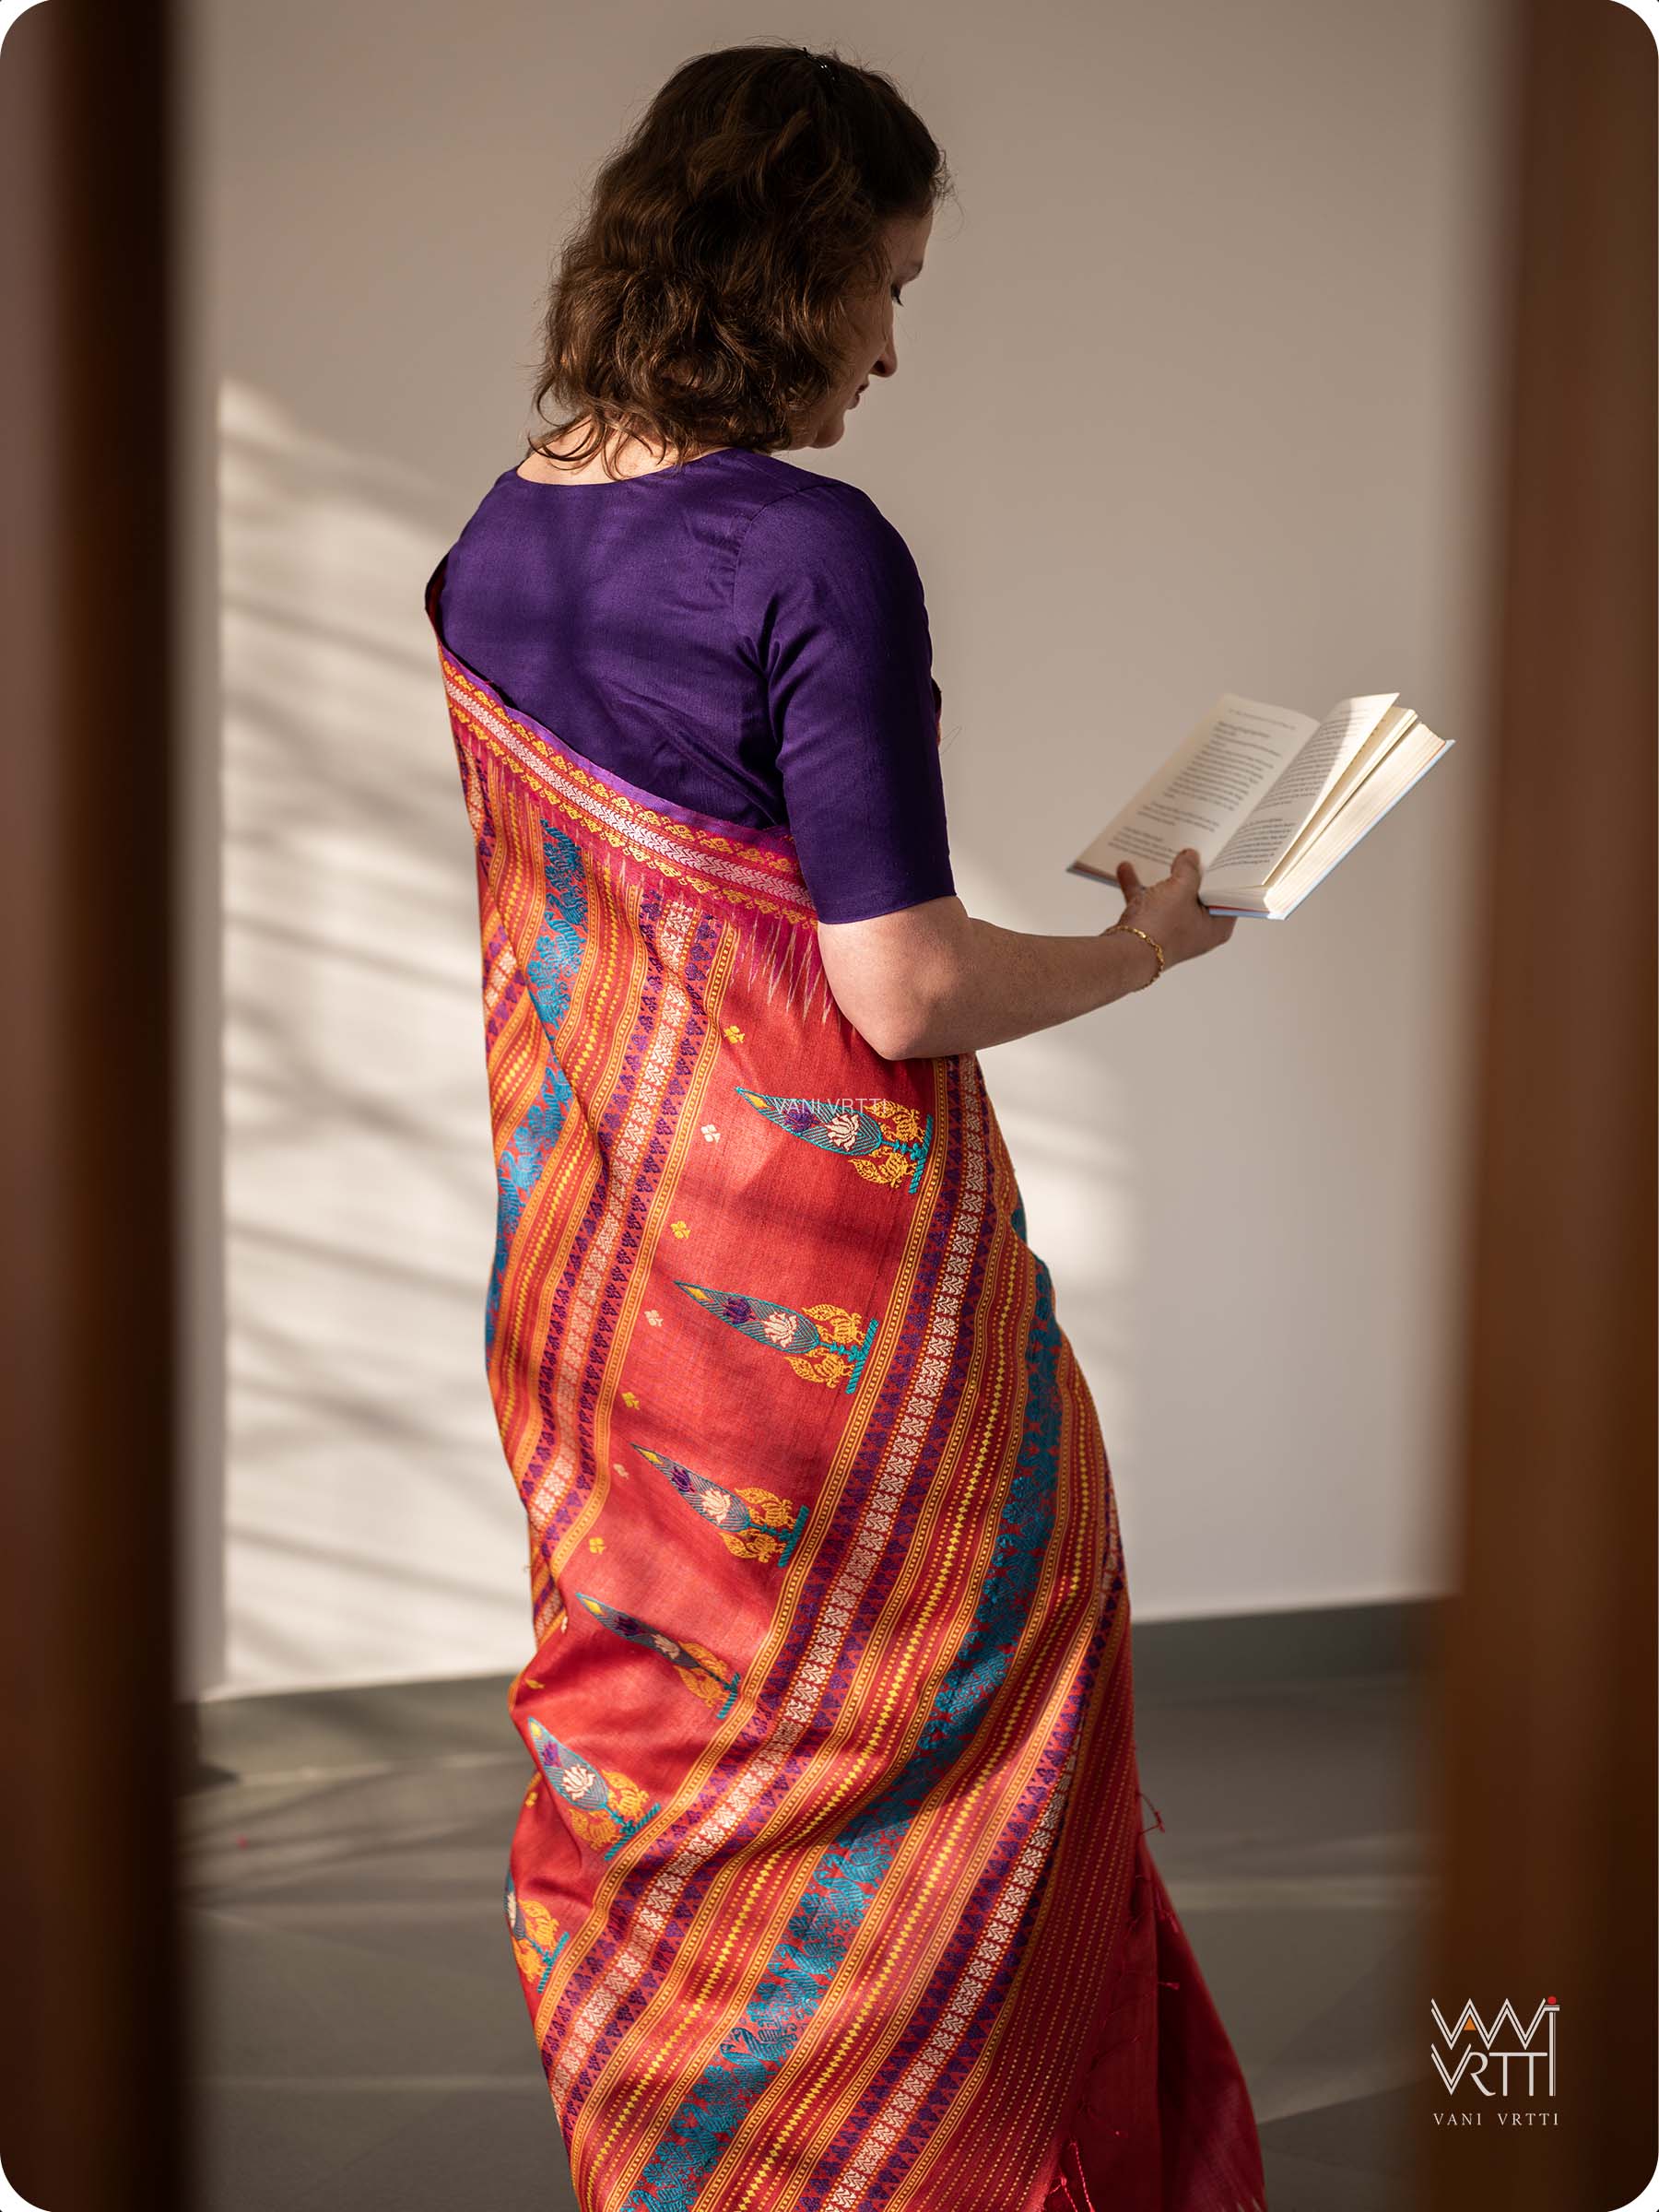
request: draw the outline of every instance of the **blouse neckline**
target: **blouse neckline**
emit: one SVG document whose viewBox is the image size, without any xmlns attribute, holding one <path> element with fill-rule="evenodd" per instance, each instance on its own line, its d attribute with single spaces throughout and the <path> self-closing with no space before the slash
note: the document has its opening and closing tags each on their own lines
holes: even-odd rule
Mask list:
<svg viewBox="0 0 1659 2212">
<path fill-rule="evenodd" d="M 724 447 L 711 450 L 688 462 L 642 471 L 619 478 L 581 483 L 523 477 L 517 465 L 503 473 L 502 482 L 509 478 L 533 491 L 547 490 L 562 493 L 588 491 L 609 491 L 629 485 L 663 478 L 683 477 L 691 469 L 724 455 L 750 450 L 738 447 Z"/>
</svg>

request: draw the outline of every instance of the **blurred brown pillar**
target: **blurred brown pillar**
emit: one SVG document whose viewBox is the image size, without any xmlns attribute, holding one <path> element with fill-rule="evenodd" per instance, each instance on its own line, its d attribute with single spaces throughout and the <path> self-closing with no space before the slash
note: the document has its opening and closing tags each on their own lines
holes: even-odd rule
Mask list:
<svg viewBox="0 0 1659 2212">
<path fill-rule="evenodd" d="M 170 1770 L 173 1288 L 169 881 L 172 696 L 168 630 L 170 530 L 167 10 L 161 0 L 43 0 L 15 21 L 0 49 L 0 606 L 6 684 L 4 806 L 0 806 L 0 1133 L 5 1175 L 0 1253 L 6 1366 L 0 1408 L 0 1724 L 6 1796 L 0 1829 L 0 2166 L 21 2196 L 51 2212 L 182 2207 Z"/>
<path fill-rule="evenodd" d="M 1469 1998 L 1488 2018 L 1508 1997 L 1527 2023 L 1543 1999 L 1559 1999 L 1556 2095 L 1488 2101 L 1430 2075 L 1416 2201 L 1441 2212 L 1609 2212 L 1639 2195 L 1655 2169 L 1655 47 L 1643 21 L 1612 0 L 1526 0 L 1517 88 L 1518 174 L 1501 606 L 1495 671 L 1483 1093 L 1477 1109 L 1477 1205 L 1467 1317 L 1466 1463 L 1458 1602 L 1448 1610 L 1434 1783 L 1445 1825 L 1443 1913 L 1426 1968 L 1421 2017 L 1428 2062 L 1430 1994 L 1452 2022 Z M 1436 2130 L 1430 2112 L 1474 2109 L 1480 2125 Z"/>
</svg>

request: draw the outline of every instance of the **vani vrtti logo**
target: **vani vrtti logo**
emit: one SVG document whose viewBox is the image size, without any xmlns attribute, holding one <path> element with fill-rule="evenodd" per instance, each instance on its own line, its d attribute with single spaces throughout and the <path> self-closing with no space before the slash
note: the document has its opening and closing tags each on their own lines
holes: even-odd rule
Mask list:
<svg viewBox="0 0 1659 2212">
<path fill-rule="evenodd" d="M 1472 2001 L 1466 2002 L 1448 2020 L 1436 1999 L 1430 2006 L 1435 2031 L 1430 2047 L 1434 2068 L 1453 2101 L 1450 2109 L 1434 2111 L 1436 2125 L 1465 2126 L 1484 2124 L 1488 2120 L 1504 2126 L 1559 2126 L 1559 2112 L 1535 2100 L 1555 2099 L 1558 2001 L 1552 1994 L 1538 2004 L 1529 2025 L 1524 2026 L 1514 2006 L 1506 1998 L 1488 2023 Z"/>
</svg>

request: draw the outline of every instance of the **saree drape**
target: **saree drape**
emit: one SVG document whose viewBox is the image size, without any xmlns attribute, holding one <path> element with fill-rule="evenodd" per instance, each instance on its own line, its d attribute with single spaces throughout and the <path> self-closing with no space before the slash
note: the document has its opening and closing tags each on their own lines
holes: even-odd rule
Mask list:
<svg viewBox="0 0 1659 2212">
<path fill-rule="evenodd" d="M 443 645 L 441 561 L 425 590 L 477 857 L 488 1079 L 500 1206 L 485 1303 L 485 1363 L 504 1452 L 526 1514 L 535 1648 L 509 1699 L 534 1770 L 511 1841 L 504 1903 L 511 1945 L 583 2212 L 1262 2212 L 1261 2157 L 1243 2077 L 1146 1845 L 1135 1750 L 1127 1593 L 1113 1491 L 1096 1413 L 1055 1311 L 976 1058 L 884 1062 L 851 1029 L 827 992 L 809 897 L 784 830 L 743 828 L 667 806 L 574 755 Z"/>
</svg>

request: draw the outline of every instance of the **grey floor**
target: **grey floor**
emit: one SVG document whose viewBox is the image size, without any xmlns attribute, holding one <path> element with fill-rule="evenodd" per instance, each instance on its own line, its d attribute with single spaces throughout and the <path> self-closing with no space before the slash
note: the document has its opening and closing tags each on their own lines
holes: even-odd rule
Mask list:
<svg viewBox="0 0 1659 2212">
<path fill-rule="evenodd" d="M 246 1700 L 203 1709 L 196 1777 L 182 1806 L 194 1974 L 202 2212 L 569 2212 L 575 2199 L 500 1919 L 506 1847 L 526 1774 L 506 1712 L 504 1681 L 492 1680 Z M 1135 1732 L 1144 1789 L 1164 1822 L 1149 1841 L 1247 2073 L 1263 2136 L 1271 2212 L 1405 2212 L 1406 2122 L 1428 2072 L 1425 2041 L 1406 2018 L 1409 1967 L 1428 1890 L 1428 1855 L 1414 1793 L 1419 1724 L 1416 1676 L 1405 1671 L 1339 1673 L 1215 1690 L 1138 1659 Z"/>
</svg>

